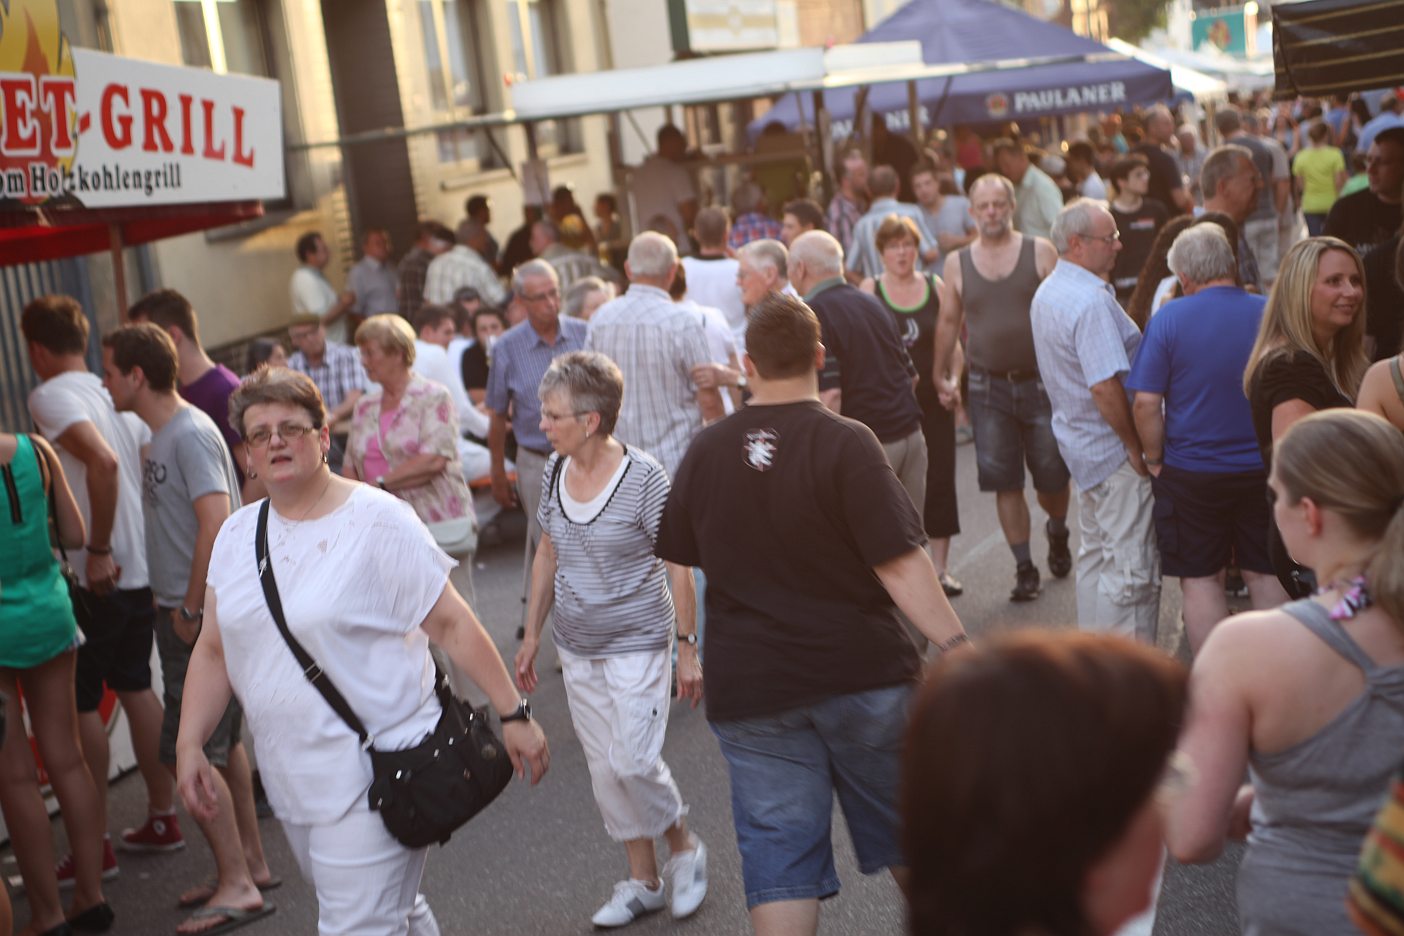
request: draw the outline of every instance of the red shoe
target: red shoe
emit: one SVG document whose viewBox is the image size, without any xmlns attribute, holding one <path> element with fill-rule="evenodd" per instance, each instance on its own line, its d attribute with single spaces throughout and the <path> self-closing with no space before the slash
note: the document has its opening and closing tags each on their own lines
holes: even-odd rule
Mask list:
<svg viewBox="0 0 1404 936">
<path fill-rule="evenodd" d="M 111 880 L 117 877 L 120 872 L 110 838 L 104 835 L 103 844 L 103 858 L 101 879 L 105 881 Z M 73 857 L 70 852 L 54 867 L 60 889 L 72 888 L 75 883 L 75 870 Z"/>
<path fill-rule="evenodd" d="M 172 813 L 164 816 L 149 816 L 145 824 L 137 829 L 126 829 L 121 834 L 118 847 L 125 851 L 144 853 L 159 853 L 176 851 L 185 847 L 177 816 Z"/>
</svg>

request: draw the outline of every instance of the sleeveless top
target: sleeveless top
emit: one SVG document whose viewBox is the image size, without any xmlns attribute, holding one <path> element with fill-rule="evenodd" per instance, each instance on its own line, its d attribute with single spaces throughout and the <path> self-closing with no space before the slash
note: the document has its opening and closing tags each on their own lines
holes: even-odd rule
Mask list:
<svg viewBox="0 0 1404 936">
<path fill-rule="evenodd" d="M 1025 235 L 1016 265 L 1010 275 L 1000 280 L 988 280 L 979 273 L 973 261 L 970 245 L 958 251 L 962 273 L 962 299 L 968 332 L 967 352 L 971 365 L 983 370 L 999 372 L 1038 370 L 1030 320 L 1030 310 L 1033 297 L 1041 282 L 1037 269 L 1034 238 Z"/>
<path fill-rule="evenodd" d="M 1365 690 L 1314 735 L 1279 753 L 1250 755 L 1250 774 L 1255 794 L 1248 848 L 1239 871 L 1237 886 L 1240 920 L 1245 936 L 1280 934 L 1323 936 L 1357 933 L 1346 914 L 1347 884 L 1355 868 L 1362 842 L 1386 793 L 1404 743 L 1404 666 L 1385 668 L 1376 664 L 1320 604 L 1303 599 L 1282 608 L 1337 653 L 1364 672 Z"/>
<path fill-rule="evenodd" d="M 1404 402 L 1404 373 L 1401 373 L 1401 359 L 1404 355 L 1397 355 L 1391 360 L 1389 368 L 1396 392 L 1401 402 Z"/>
<path fill-rule="evenodd" d="M 937 393 L 932 378 L 934 366 L 934 340 L 940 306 L 939 295 L 932 276 L 928 274 L 919 274 L 926 284 L 928 294 L 921 303 L 913 307 L 898 306 L 889 298 L 882 284 L 881 276 L 877 280 L 876 296 L 885 308 L 893 315 L 899 334 L 918 373 L 917 396 L 922 403 L 937 399 Z"/>
<path fill-rule="evenodd" d="M 27 435 L 16 435 L 17 447 L 11 462 L 0 467 L 0 486 L 4 487 L 5 499 L 0 524 L 0 667 L 23 669 L 33 668 L 74 647 L 76 639 L 76 623 L 68 591 L 50 542 L 48 502 L 38 461 L 40 455 Z"/>
</svg>

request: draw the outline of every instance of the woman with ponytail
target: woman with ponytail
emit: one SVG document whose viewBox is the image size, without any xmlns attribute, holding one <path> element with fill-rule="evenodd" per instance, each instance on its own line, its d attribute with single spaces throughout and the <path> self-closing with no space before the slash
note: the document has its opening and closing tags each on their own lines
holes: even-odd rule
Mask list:
<svg viewBox="0 0 1404 936">
<path fill-rule="evenodd" d="M 1180 747 L 1197 768 L 1198 779 L 1174 807 L 1167 838 L 1172 854 L 1182 862 L 1206 862 L 1220 854 L 1226 837 L 1247 837 L 1248 849 L 1238 872 L 1238 909 L 1244 934 L 1309 933 L 1318 936 L 1356 933 L 1346 914 L 1346 890 L 1364 837 L 1387 790 L 1404 744 L 1404 436 L 1381 417 L 1358 411 L 1339 409 L 1304 416 L 1276 441 L 1270 478 L 1276 521 L 1288 552 L 1315 573 L 1321 585 L 1315 596 L 1272 611 L 1240 614 L 1217 625 L 1196 659 L 1191 679 L 1191 718 Z M 1239 789 L 1246 766 L 1252 783 Z"/>
</svg>

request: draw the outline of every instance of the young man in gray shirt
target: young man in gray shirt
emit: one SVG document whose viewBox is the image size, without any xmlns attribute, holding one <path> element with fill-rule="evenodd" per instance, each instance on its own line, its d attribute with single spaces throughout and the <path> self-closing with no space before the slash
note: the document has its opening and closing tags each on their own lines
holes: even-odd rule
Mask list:
<svg viewBox="0 0 1404 936">
<path fill-rule="evenodd" d="M 222 522 L 241 505 L 235 466 L 219 430 L 207 415 L 184 401 L 177 392 L 178 356 L 172 339 L 157 325 L 146 323 L 125 326 L 103 337 L 104 383 L 118 411 L 134 411 L 149 427 L 153 436 L 142 457 L 142 496 L 149 575 L 157 606 L 156 639 L 163 675 L 165 713 L 160 740 L 160 760 L 173 772 L 186 668 L 202 621 L 207 568 L 213 544 Z M 232 700 L 205 751 L 219 769 L 214 777 L 220 804 L 214 819 L 198 821 L 215 857 L 218 878 L 213 887 L 195 887 L 181 896 L 181 905 L 205 906 L 195 914 L 214 927 L 268 911 L 260 892 L 274 881 L 264 858 L 256 820 L 249 760 L 240 739 L 242 708 Z"/>
</svg>

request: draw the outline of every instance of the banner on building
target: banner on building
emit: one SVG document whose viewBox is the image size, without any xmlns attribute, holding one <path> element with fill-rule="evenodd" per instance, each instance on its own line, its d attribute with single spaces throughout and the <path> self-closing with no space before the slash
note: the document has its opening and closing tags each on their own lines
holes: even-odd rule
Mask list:
<svg viewBox="0 0 1404 936">
<path fill-rule="evenodd" d="M 54 0 L 12 0 L 0 6 L 0 204 L 105 209 L 282 198 L 285 191 L 280 93 L 276 81 L 150 63 L 72 47 L 61 32 Z"/>
<path fill-rule="evenodd" d="M 675 52 L 695 53 L 736 52 L 776 48 L 780 46 L 780 19 L 777 0 L 670 0 L 669 11 Z"/>
<path fill-rule="evenodd" d="M 1257 4 L 1250 2 L 1244 6 L 1211 10 L 1196 10 L 1191 21 L 1191 42 L 1193 50 L 1200 51 L 1208 48 L 1241 58 L 1256 54 Z"/>
</svg>

